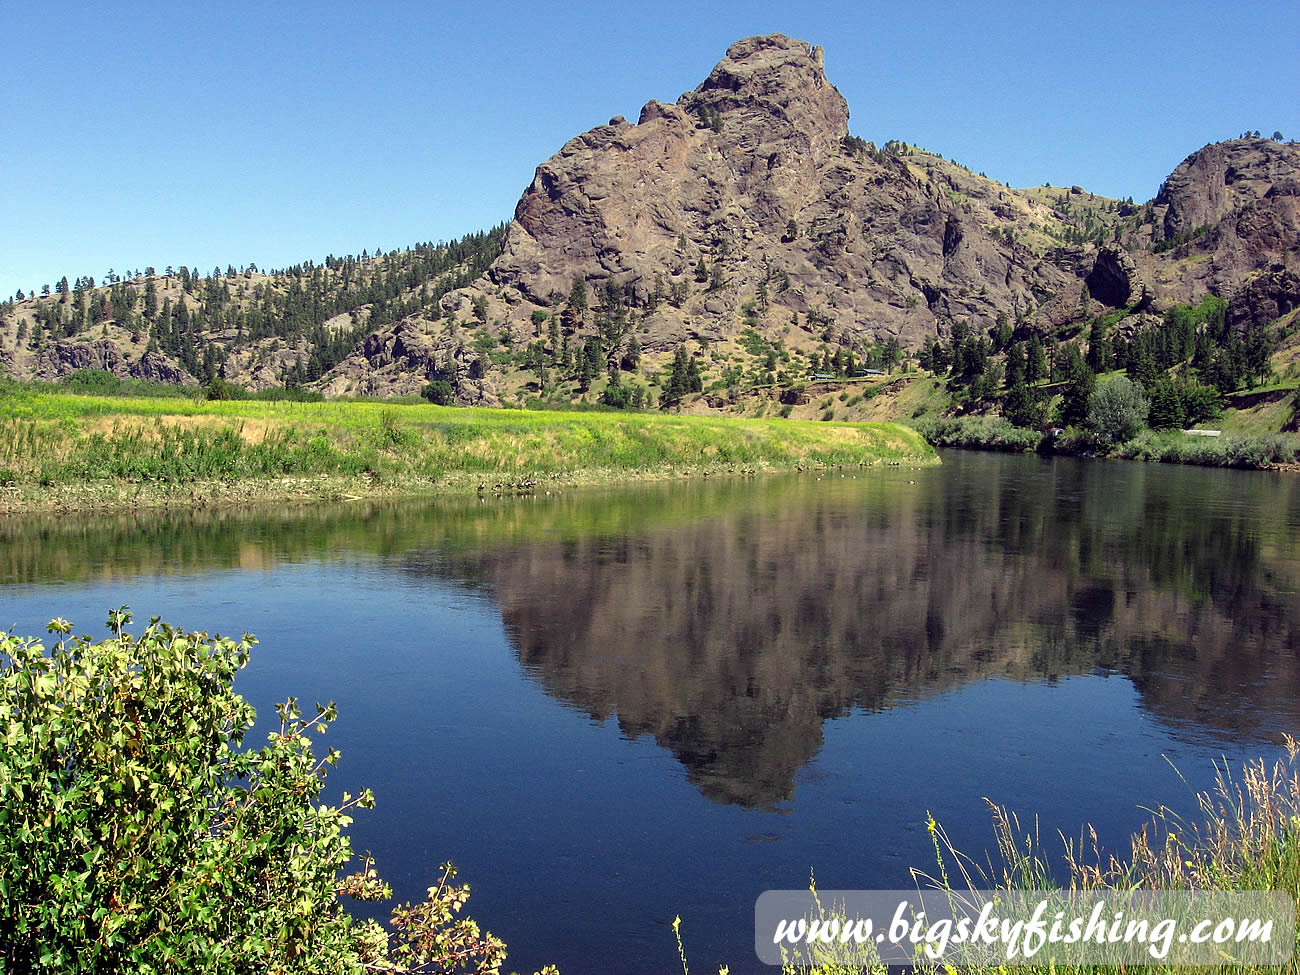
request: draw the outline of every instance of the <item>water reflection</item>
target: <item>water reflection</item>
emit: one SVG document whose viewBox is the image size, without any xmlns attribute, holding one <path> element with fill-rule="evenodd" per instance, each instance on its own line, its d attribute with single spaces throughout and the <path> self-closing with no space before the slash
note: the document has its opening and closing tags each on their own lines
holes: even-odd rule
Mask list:
<svg viewBox="0 0 1300 975">
<path fill-rule="evenodd" d="M 1102 670 L 1131 677 L 1149 710 L 1188 736 L 1215 734 L 1272 738 L 1278 728 L 1295 728 L 1300 677 L 1295 638 L 1300 612 L 1290 528 L 1273 522 L 1264 500 L 1292 484 L 1230 477 L 1216 487 L 1235 489 L 1227 501 L 1183 471 L 1029 461 L 1029 469 L 983 481 L 976 470 L 955 478 L 952 458 L 946 476 L 784 487 L 743 506 L 691 524 L 553 541 L 532 541 L 463 554 L 455 568 L 490 581 L 520 660 L 546 691 L 601 720 L 615 715 L 625 736 L 649 735 L 677 756 L 703 794 L 719 802 L 767 808 L 793 798 L 796 773 L 821 747 L 824 721 L 856 709 L 879 710 L 991 675 L 1038 680 Z"/>
<path fill-rule="evenodd" d="M 797 774 L 822 747 L 824 722 L 854 710 L 883 710 L 993 675 L 1024 681 L 1100 672 L 1125 675 L 1140 692 L 1144 708 L 1186 738 L 1273 739 L 1279 730 L 1299 727 L 1297 481 L 1277 475 L 950 454 L 943 469 L 861 476 L 815 475 L 447 505 L 355 505 L 264 513 L 222 512 L 0 522 L 0 580 L 9 585 L 235 569 L 255 574 L 286 562 L 363 560 L 389 567 L 410 582 L 426 576 L 491 593 L 522 667 L 547 694 L 600 721 L 614 719 L 625 737 L 649 736 L 675 756 L 699 791 L 717 803 L 772 809 L 793 799 Z"/>
</svg>

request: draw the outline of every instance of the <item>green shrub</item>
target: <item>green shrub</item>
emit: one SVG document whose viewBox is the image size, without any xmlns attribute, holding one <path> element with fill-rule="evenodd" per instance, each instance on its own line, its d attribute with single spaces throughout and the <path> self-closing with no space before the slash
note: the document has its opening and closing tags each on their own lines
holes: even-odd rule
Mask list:
<svg viewBox="0 0 1300 975">
<path fill-rule="evenodd" d="M 421 391 L 421 395 L 430 402 L 436 405 L 451 405 L 454 401 L 454 390 L 450 382 L 445 380 L 436 380 L 425 385 Z"/>
<path fill-rule="evenodd" d="M 244 398 L 262 401 L 313 402 L 323 402 L 325 398 L 322 392 L 294 386 L 295 387 L 273 387 L 248 395 Z"/>
<path fill-rule="evenodd" d="M 1142 387 L 1125 376 L 1119 375 L 1097 385 L 1088 397 L 1087 423 L 1103 444 L 1123 443 L 1129 440 L 1145 427 L 1149 409 L 1149 404 Z"/>
<path fill-rule="evenodd" d="M 220 377 L 214 377 L 205 390 L 206 399 L 210 401 L 221 401 L 247 399 L 247 393 L 243 388 L 231 383 Z"/>
<path fill-rule="evenodd" d="M 932 446 L 1020 452 L 1031 451 L 1037 447 L 1042 437 L 1037 431 L 1019 428 L 1002 418 L 982 416 L 925 419 L 915 424 L 917 430 Z"/>
<path fill-rule="evenodd" d="M 242 748 L 255 711 L 231 688 L 235 673 L 246 664 L 255 639 L 246 635 L 238 641 L 179 631 L 154 619 L 138 638 L 124 630 L 131 617 L 124 608 L 109 615 L 111 638 L 96 644 L 86 637 L 67 638 L 71 624 L 54 619 L 49 628 L 61 638 L 49 649 L 36 640 L 0 635 L 0 897 L 0 971 L 48 973 L 343 973 L 368 967 L 388 971 L 495 971 L 505 957 L 502 943 L 455 915 L 468 891 L 448 885 L 455 873 L 448 867 L 426 903 L 395 910 L 390 937 L 374 922 L 355 922 L 342 907 L 338 894 L 378 900 L 390 893 L 368 862 L 346 879 L 339 873 L 351 860 L 350 809 L 373 804 L 368 791 L 334 806 L 315 803 L 336 752 L 317 760 L 310 739 L 335 717 L 332 703 L 305 721 L 293 699 L 278 708 L 280 724 L 259 750 Z"/>
<path fill-rule="evenodd" d="M 196 388 L 129 378 L 121 378 L 106 370 L 96 369 L 81 369 L 62 377 L 53 384 L 35 382 L 22 384 L 34 389 L 55 388 L 79 394 L 120 397 L 134 396 L 156 398 L 188 398 L 196 393 Z"/>
</svg>

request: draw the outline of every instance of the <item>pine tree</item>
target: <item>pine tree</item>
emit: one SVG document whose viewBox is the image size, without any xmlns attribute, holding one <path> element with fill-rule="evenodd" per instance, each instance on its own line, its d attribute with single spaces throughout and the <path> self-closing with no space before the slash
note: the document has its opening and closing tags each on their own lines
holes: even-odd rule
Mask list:
<svg viewBox="0 0 1300 975">
<path fill-rule="evenodd" d="M 588 308 L 588 295 L 586 282 L 580 278 L 575 278 L 567 302 L 567 307 L 573 311 L 577 317 L 581 318 Z"/>
<path fill-rule="evenodd" d="M 702 392 L 703 388 L 702 377 L 699 368 L 697 359 L 693 356 L 688 356 L 688 362 L 686 380 L 686 391 L 692 393 L 697 393 Z"/>
<path fill-rule="evenodd" d="M 1006 355 L 1005 382 L 1007 388 L 1011 389 L 1025 384 L 1026 368 L 1026 358 L 1019 344 L 1010 346 Z"/>
<path fill-rule="evenodd" d="M 1026 354 L 1025 373 L 1025 382 L 1031 385 L 1041 382 L 1048 377 L 1048 363 L 1046 353 L 1039 336 L 1035 335 L 1029 340 Z"/>
<path fill-rule="evenodd" d="M 1087 363 L 1094 373 L 1104 373 L 1110 370 L 1113 359 L 1111 345 L 1103 319 L 1099 318 L 1094 320 L 1090 328 L 1087 358 Z"/>
</svg>

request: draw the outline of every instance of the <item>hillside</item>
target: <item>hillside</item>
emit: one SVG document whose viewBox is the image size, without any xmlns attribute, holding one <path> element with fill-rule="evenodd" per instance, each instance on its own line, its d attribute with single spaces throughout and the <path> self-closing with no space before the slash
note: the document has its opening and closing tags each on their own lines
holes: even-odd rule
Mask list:
<svg viewBox="0 0 1300 975">
<path fill-rule="evenodd" d="M 252 388 L 307 383 L 329 395 L 410 395 L 439 380 L 459 404 L 586 401 L 838 418 L 1002 408 L 992 380 L 971 396 L 927 376 L 947 376 L 965 338 L 986 344 L 979 356 L 1005 372 L 1010 346 L 1040 344 L 1048 360 L 1067 341 L 1082 358 L 1098 318 L 1119 346 L 1157 329 L 1174 310 L 1214 295 L 1225 303 L 1215 341 L 1277 349 L 1300 298 L 1300 147 L 1253 137 L 1210 145 L 1189 156 L 1146 204 L 1099 197 L 1078 186 L 1013 189 L 931 152 L 896 141 L 879 147 L 850 135 L 848 105 L 826 76 L 822 49 L 779 35 L 737 41 L 700 86 L 671 104 L 649 101 L 634 124 L 620 116 L 572 139 L 538 168 L 507 226 L 457 243 L 301 266 L 273 276 L 230 268 L 207 277 L 153 274 L 0 305 L 0 365 L 17 378 L 52 378 L 85 367 L 171 382 L 205 382 L 215 375 Z M 1266 370 L 1246 368 L 1220 376 L 1227 392 L 1263 381 Z M 862 375 L 908 364 L 919 385 Z"/>
<path fill-rule="evenodd" d="M 185 266 L 118 275 L 110 270 L 98 286 L 92 276 L 45 286 L 40 295 L 20 296 L 0 304 L 0 367 L 14 378 L 52 380 L 85 369 L 105 370 L 120 377 L 183 385 L 207 384 L 215 376 L 254 390 L 313 383 L 349 353 L 367 335 L 411 315 L 430 311 L 446 292 L 472 282 L 499 252 L 503 227 L 448 243 L 428 244 L 386 254 L 326 258 L 322 265 L 309 262 L 280 271 L 262 273 L 255 267 L 215 269 L 207 277 Z"/>
</svg>

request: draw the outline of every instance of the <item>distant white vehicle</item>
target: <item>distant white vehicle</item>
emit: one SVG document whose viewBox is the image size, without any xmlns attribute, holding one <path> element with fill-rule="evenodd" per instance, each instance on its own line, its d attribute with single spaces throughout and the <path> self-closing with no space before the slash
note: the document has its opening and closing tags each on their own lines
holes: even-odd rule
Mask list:
<svg viewBox="0 0 1300 975">
<path fill-rule="evenodd" d="M 1195 429 L 1189 429 L 1182 431 L 1187 435 L 1211 437 L 1217 437 L 1221 436 L 1221 430 Z"/>
</svg>

